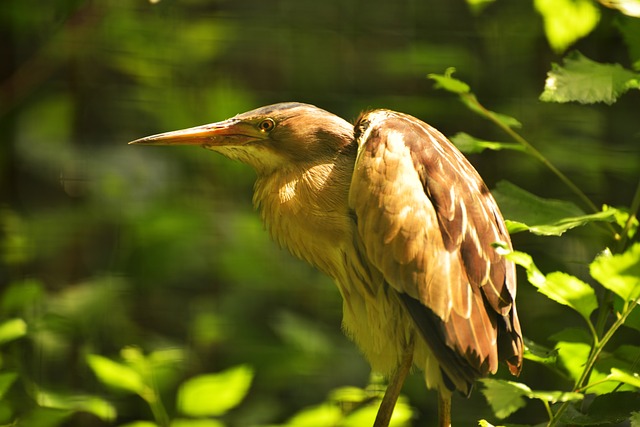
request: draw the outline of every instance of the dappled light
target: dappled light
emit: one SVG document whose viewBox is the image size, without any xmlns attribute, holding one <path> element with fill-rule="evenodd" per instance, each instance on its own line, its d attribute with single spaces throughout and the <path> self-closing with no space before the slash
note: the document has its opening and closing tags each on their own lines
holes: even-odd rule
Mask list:
<svg viewBox="0 0 640 427">
<path fill-rule="evenodd" d="M 640 347 L 638 219 L 640 162 L 638 108 L 640 97 L 640 22 L 634 1 L 379 1 L 308 0 L 172 1 L 65 1 L 3 0 L 0 16 L 0 424 L 39 427 L 157 426 L 162 427 L 371 426 L 386 384 L 342 331 L 342 297 L 331 279 L 274 244 L 251 204 L 256 173 L 249 167 L 199 147 L 143 147 L 126 143 L 151 135 L 220 121 L 263 105 L 291 101 L 311 103 L 353 123 L 361 112 L 383 107 L 412 115 L 440 130 L 457 145 L 487 183 L 505 217 L 514 250 L 495 242 L 496 251 L 519 266 L 517 304 L 526 348 L 522 373 L 516 379 L 502 363 L 497 377 L 477 383 L 469 398 L 453 394 L 453 425 L 595 425 L 599 422 L 639 425 Z M 404 386 L 390 425 L 397 427 L 436 426 L 437 396 L 425 388 L 423 372 L 415 371 Z"/>
</svg>

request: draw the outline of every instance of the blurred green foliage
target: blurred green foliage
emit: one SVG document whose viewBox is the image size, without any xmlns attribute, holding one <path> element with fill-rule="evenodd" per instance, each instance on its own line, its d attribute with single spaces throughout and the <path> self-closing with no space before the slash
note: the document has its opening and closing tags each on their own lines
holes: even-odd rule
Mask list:
<svg viewBox="0 0 640 427">
<path fill-rule="evenodd" d="M 154 425 L 172 420 L 173 426 L 305 425 L 326 416 L 336 425 L 367 425 L 377 393 L 369 388 L 369 369 L 357 350 L 340 332 L 341 300 L 331 281 L 270 243 L 251 207 L 252 170 L 202 150 L 129 147 L 126 142 L 141 136 L 219 120 L 261 105 L 290 100 L 309 102 L 350 119 L 366 108 L 385 107 L 413 114 L 451 135 L 463 131 L 491 149 L 470 158 L 491 187 L 504 178 L 541 197 L 581 203 L 544 165 L 512 150 L 492 151 L 509 143 L 502 128 L 471 112 L 451 94 L 435 90 L 427 76 L 454 66 L 466 86 L 460 93 L 477 95 L 505 126 L 516 129 L 579 187 L 598 206 L 631 207 L 640 170 L 637 76 L 640 50 L 639 21 L 619 1 L 612 10 L 590 0 L 562 1 L 563 8 L 582 7 L 591 18 L 570 34 L 548 31 L 562 18 L 547 2 L 329 0 L 215 1 L 4 0 L 0 10 L 0 267 L 0 425 L 51 426 Z M 615 313 L 630 313 L 603 355 L 606 369 L 596 373 L 631 388 L 638 368 L 638 312 L 629 310 L 636 289 L 625 278 L 638 246 L 593 260 L 604 247 L 614 247 L 609 232 L 593 224 L 544 238 L 526 232 L 514 235 L 515 249 L 531 254 L 539 271 L 559 271 L 593 287 L 600 302 L 612 301 Z M 538 390 L 571 390 L 580 372 L 557 368 L 575 366 L 592 347 L 584 318 L 537 293 L 522 273 L 519 289 L 519 310 L 530 353 L 514 397 L 518 407 L 499 407 L 512 423 L 540 424 L 549 417 L 535 405 L 522 405 L 519 399 L 533 398 L 551 405 L 564 400 Z M 182 406 L 197 380 L 240 368 L 238 391 L 225 408 Z M 435 417 L 435 393 L 425 391 L 420 375 L 412 376 L 406 386 L 396 425 L 428 425 Z M 496 419 L 481 392 L 468 399 L 454 397 L 454 424 L 475 425 L 480 418 Z M 577 423 L 590 413 L 574 413 L 571 405 L 564 416 Z M 593 324 L 599 334 L 613 325 L 609 317 Z M 628 298 L 607 294 L 604 289 L 623 289 Z M 602 394 L 588 408 L 607 406 Z M 567 287 L 579 282 L 555 275 Z M 583 331 L 562 335 L 559 327 Z M 624 225 L 624 209 L 613 212 Z M 566 48 L 582 52 L 564 57 Z M 619 399 L 632 406 L 633 398 Z"/>
</svg>

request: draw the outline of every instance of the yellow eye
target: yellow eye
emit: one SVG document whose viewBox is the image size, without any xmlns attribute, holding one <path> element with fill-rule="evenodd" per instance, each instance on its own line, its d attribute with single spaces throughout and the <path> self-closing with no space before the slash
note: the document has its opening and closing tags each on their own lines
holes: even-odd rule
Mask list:
<svg viewBox="0 0 640 427">
<path fill-rule="evenodd" d="M 268 132 L 272 130 L 275 126 L 275 124 L 274 120 L 273 120 L 269 118 L 262 120 L 258 125 L 259 130 L 263 132 Z"/>
</svg>

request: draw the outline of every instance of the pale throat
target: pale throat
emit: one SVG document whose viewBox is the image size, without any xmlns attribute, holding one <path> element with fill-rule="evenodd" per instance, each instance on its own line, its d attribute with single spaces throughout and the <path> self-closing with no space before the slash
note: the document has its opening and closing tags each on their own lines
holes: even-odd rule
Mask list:
<svg viewBox="0 0 640 427">
<path fill-rule="evenodd" d="M 333 161 L 298 169 L 293 169 L 287 173 L 280 172 L 259 177 L 256 183 L 253 202 L 255 207 L 259 210 L 264 223 L 274 240 L 291 251 L 294 255 L 307 261 L 321 270 L 333 276 L 340 257 L 339 248 L 343 240 L 351 238 L 351 226 L 349 222 L 347 200 L 349 179 L 345 180 L 345 171 L 339 169 Z"/>
</svg>

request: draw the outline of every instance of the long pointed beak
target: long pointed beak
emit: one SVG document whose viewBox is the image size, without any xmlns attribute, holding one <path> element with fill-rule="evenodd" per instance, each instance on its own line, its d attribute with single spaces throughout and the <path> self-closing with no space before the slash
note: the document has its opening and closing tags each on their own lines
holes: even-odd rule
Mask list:
<svg viewBox="0 0 640 427">
<path fill-rule="evenodd" d="M 250 141 L 260 139 L 260 135 L 240 120 L 235 118 L 232 118 L 224 121 L 180 130 L 162 133 L 145 137 L 129 142 L 129 144 L 152 145 L 197 145 L 206 146 L 242 145 Z"/>
</svg>

